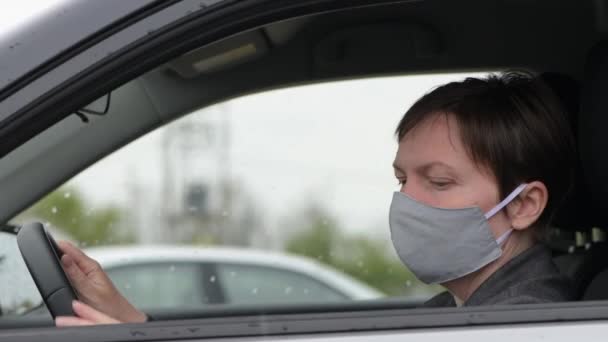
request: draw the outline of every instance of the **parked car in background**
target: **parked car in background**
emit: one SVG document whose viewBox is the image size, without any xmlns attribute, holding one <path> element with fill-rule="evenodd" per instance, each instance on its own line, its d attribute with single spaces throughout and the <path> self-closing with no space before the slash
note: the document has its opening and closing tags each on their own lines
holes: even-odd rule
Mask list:
<svg viewBox="0 0 608 342">
<path fill-rule="evenodd" d="M 157 245 L 151 246 L 99 247 L 86 250 L 88 255 L 99 262 L 123 295 L 137 307 L 146 311 L 187 308 L 200 308 L 210 305 L 229 305 L 333 303 L 357 300 L 370 300 L 383 298 L 382 293 L 339 271 L 328 267 L 307 258 L 280 253 L 232 248 L 168 246 Z"/>
</svg>

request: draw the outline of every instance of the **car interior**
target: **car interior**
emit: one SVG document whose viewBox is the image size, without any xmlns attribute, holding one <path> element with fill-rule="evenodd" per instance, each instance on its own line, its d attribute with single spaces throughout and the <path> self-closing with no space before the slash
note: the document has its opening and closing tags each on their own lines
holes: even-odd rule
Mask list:
<svg viewBox="0 0 608 342">
<path fill-rule="evenodd" d="M 602 1 L 554 0 L 524 1 L 483 0 L 445 1 L 427 0 L 423 1 L 402 1 L 354 2 L 347 8 L 321 7 L 313 13 L 294 10 L 274 13 L 271 21 L 242 26 L 228 37 L 202 46 L 185 46 L 154 68 L 131 80 L 119 82 L 112 91 L 97 94 L 99 100 L 64 113 L 63 119 L 8 153 L 0 161 L 0 188 L 7 195 L 0 197 L 0 218 L 8 222 L 22 210 L 82 170 L 131 141 L 194 110 L 246 94 L 304 84 L 381 76 L 474 71 L 526 70 L 542 78 L 562 100 L 575 133 L 580 161 L 572 192 L 557 213 L 546 242 L 554 252 L 554 259 L 561 271 L 575 281 L 581 301 L 608 300 L 608 243 L 605 230 L 608 225 L 608 213 L 605 207 L 608 189 L 602 177 L 608 170 L 608 158 L 600 151 L 608 142 L 604 130 L 608 122 L 608 98 L 601 93 L 608 88 L 608 33 L 608 7 Z M 169 313 L 160 318 L 200 318 L 200 313 Z M 12 327 L 23 326 L 17 321 L 0 323 Z M 37 177 L 38 170 L 45 170 L 45 177 Z"/>
</svg>

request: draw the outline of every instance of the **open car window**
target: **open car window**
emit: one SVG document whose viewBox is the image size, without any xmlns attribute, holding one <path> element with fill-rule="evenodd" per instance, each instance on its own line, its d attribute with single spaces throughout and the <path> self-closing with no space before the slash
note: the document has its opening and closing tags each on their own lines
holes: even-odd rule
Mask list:
<svg viewBox="0 0 608 342">
<path fill-rule="evenodd" d="M 473 74 L 424 75 L 371 78 L 292 87 L 244 96 L 195 111 L 131 143 L 80 173 L 15 218 L 14 224 L 40 220 L 59 238 L 74 242 L 103 266 L 123 294 L 139 308 L 179 310 L 221 305 L 270 307 L 274 304 L 321 303 L 392 299 L 402 301 L 406 307 L 419 305 L 443 289 L 420 283 L 399 261 L 391 244 L 388 223 L 388 210 L 392 193 L 398 189 L 391 167 L 396 147 L 394 131 L 399 119 L 414 101 L 432 87 Z M 214 271 L 203 265 L 216 264 Z"/>
</svg>

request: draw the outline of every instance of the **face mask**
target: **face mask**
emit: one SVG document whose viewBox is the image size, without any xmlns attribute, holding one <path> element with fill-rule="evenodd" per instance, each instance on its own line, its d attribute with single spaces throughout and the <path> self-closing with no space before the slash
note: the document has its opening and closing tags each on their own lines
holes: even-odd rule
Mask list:
<svg viewBox="0 0 608 342">
<path fill-rule="evenodd" d="M 479 207 L 471 207 L 459 209 L 447 209 L 434 207 L 421 203 L 402 193 L 398 192 L 394 193 L 389 216 L 392 242 L 401 260 L 414 274 L 417 278 L 427 284 L 442 283 L 459 278 L 476 271 L 500 257 L 502 253 L 501 245 L 508 237 L 512 230 L 505 233 L 497 241 L 494 237 L 487 220 L 501 210 L 522 192 L 527 184 L 522 184 L 491 210 L 484 214 Z"/>
</svg>

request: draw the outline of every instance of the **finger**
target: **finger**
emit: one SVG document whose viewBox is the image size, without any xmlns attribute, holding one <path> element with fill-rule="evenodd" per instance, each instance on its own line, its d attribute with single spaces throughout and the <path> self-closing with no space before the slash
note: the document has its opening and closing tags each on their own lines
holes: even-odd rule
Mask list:
<svg viewBox="0 0 608 342">
<path fill-rule="evenodd" d="M 113 324 L 120 323 L 119 321 L 83 303 L 79 301 L 73 301 L 73 309 L 77 316 L 85 320 L 93 322 L 97 324 Z"/>
<path fill-rule="evenodd" d="M 60 327 L 81 326 L 87 326 L 94 325 L 94 323 L 90 321 L 78 317 L 68 316 L 60 316 L 56 317 L 55 322 L 56 327 Z"/>
<path fill-rule="evenodd" d="M 64 270 L 70 281 L 74 286 L 78 292 L 86 292 L 86 290 L 89 286 L 89 281 L 85 273 L 79 268 L 75 262 L 73 257 L 68 254 L 64 254 L 61 259 L 61 261 Z"/>
<path fill-rule="evenodd" d="M 93 271 L 99 269 L 99 265 L 96 261 L 89 257 L 82 251 L 69 242 L 67 241 L 59 241 L 58 245 L 62 251 L 66 254 L 71 255 L 76 263 L 82 270 L 86 275 Z"/>
</svg>

